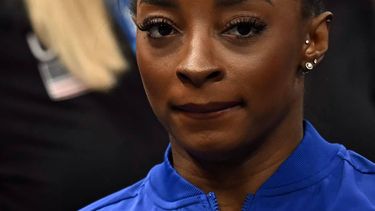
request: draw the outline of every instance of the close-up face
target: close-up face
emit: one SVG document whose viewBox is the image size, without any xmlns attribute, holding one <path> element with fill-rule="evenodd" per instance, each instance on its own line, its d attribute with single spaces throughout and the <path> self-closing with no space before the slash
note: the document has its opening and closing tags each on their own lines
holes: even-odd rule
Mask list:
<svg viewBox="0 0 375 211">
<path fill-rule="evenodd" d="M 224 154 L 251 144 L 263 136 L 285 119 L 302 112 L 303 80 L 299 71 L 303 57 L 306 34 L 306 20 L 302 18 L 301 1 L 295 0 L 138 0 L 135 21 L 138 26 L 137 39 L 137 60 L 146 92 L 153 110 L 160 121 L 170 134 L 172 144 L 184 149 L 190 153 L 198 155 L 220 152 Z"/>
</svg>

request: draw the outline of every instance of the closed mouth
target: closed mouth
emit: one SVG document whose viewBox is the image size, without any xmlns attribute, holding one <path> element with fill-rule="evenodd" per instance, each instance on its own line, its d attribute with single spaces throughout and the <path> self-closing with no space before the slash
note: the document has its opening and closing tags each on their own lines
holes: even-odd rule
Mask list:
<svg viewBox="0 0 375 211">
<path fill-rule="evenodd" d="M 235 107 L 242 106 L 244 102 L 240 101 L 228 101 L 226 102 L 212 102 L 201 104 L 192 103 L 188 103 L 180 105 L 176 105 L 172 106 L 172 109 L 178 111 L 186 113 L 197 114 L 204 114 L 215 113 L 227 110 Z"/>
</svg>

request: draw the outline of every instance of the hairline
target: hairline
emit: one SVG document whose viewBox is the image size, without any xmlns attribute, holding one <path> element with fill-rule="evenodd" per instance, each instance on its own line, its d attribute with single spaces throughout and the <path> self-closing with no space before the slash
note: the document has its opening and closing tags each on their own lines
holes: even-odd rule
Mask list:
<svg viewBox="0 0 375 211">
<path fill-rule="evenodd" d="M 325 11 L 325 7 L 323 1 L 324 0 L 298 0 L 301 1 L 301 7 L 302 17 L 305 18 L 309 18 L 317 16 Z M 137 4 L 138 0 L 129 0 L 128 5 L 129 3 L 129 7 L 131 14 L 131 15 L 135 16 L 137 11 Z M 308 1 L 315 1 L 309 3 Z M 117 0 L 120 1 L 122 0 Z"/>
</svg>

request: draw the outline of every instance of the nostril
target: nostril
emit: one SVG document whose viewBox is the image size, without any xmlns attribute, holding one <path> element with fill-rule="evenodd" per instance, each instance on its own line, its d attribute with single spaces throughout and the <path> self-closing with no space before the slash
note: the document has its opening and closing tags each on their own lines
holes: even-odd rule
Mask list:
<svg viewBox="0 0 375 211">
<path fill-rule="evenodd" d="M 179 80 L 183 83 L 186 84 L 190 84 L 197 87 L 201 86 L 206 83 L 211 82 L 216 82 L 222 80 L 224 77 L 223 71 L 222 71 L 218 69 L 205 69 L 199 70 L 184 69 L 176 71 L 176 75 Z"/>
<path fill-rule="evenodd" d="M 211 73 L 207 76 L 208 81 L 209 80 L 214 80 L 214 81 L 222 79 L 221 78 L 222 72 L 220 71 L 215 71 Z"/>
<path fill-rule="evenodd" d="M 179 73 L 178 71 L 177 76 L 179 79 L 180 80 L 183 82 L 191 82 L 191 79 L 187 76 L 184 74 L 180 72 Z"/>
</svg>

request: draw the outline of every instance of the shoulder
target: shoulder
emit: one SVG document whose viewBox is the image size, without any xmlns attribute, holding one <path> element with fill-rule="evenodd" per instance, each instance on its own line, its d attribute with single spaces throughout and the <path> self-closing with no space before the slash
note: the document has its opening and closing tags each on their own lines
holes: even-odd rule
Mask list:
<svg viewBox="0 0 375 211">
<path fill-rule="evenodd" d="M 309 191 L 304 193 L 308 193 L 309 199 L 313 196 L 309 195 L 313 193 L 315 199 L 313 203 L 315 207 L 311 210 L 374 210 L 375 204 L 375 164 L 369 160 L 353 151 L 347 149 L 341 145 L 336 146 L 340 146 L 334 157 L 330 162 L 330 167 L 327 167 L 329 173 L 316 183 L 309 187 Z"/>
<path fill-rule="evenodd" d="M 355 152 L 350 150 L 343 149 L 339 151 L 337 155 L 347 164 L 351 166 L 353 169 L 355 171 L 361 174 L 374 176 L 375 178 L 375 163 L 367 159 L 359 154 Z"/>
<path fill-rule="evenodd" d="M 338 152 L 338 157 L 342 160 L 342 164 L 332 176 L 335 177 L 335 182 L 339 188 L 337 193 L 341 193 L 337 197 L 342 196 L 344 200 L 342 201 L 350 202 L 348 201 L 359 202 L 363 205 L 369 203 L 373 206 L 375 206 L 375 164 L 369 160 L 362 156 L 357 153 L 350 150 L 343 149 Z"/>
<path fill-rule="evenodd" d="M 128 205 L 132 203 L 132 201 L 136 200 L 144 186 L 145 180 L 148 178 L 145 178 L 130 186 L 126 188 L 112 194 L 93 203 L 79 210 L 80 211 L 85 211 L 104 210 L 108 210 L 106 209 L 115 210 L 123 210 L 127 207 L 122 207 L 118 205 L 120 204 L 124 205 L 124 204 Z M 118 209 L 114 208 L 118 206 Z"/>
</svg>

